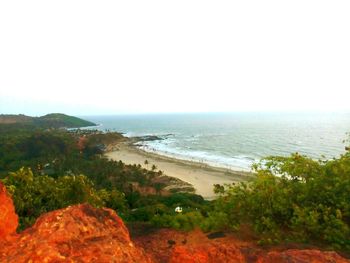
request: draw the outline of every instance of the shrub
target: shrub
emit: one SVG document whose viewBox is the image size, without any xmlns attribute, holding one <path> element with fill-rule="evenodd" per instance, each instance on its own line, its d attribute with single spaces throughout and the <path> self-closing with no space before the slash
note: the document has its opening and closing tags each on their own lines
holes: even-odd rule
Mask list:
<svg viewBox="0 0 350 263">
<path fill-rule="evenodd" d="M 295 153 L 289 157 L 270 157 L 255 165 L 256 177 L 253 182 L 225 186 L 215 186 L 216 192 L 220 194 L 219 198 L 214 203 L 214 209 L 204 223 L 206 229 L 215 229 L 226 228 L 237 229 L 241 223 L 249 223 L 252 227 L 261 237 L 263 242 L 267 240 L 273 242 L 281 240 L 290 240 L 307 242 L 315 240 L 320 241 L 335 248 L 350 249 L 350 153 L 348 152 L 339 158 L 326 161 L 317 161 Z"/>
<path fill-rule="evenodd" d="M 151 219 L 151 223 L 156 226 L 159 227 L 167 227 L 174 228 L 178 230 L 181 230 L 188 231 L 200 226 L 204 219 L 204 218 L 200 212 L 192 211 L 194 212 L 190 212 L 182 214 L 175 214 L 156 215 Z"/>
<path fill-rule="evenodd" d="M 125 204 L 124 196 L 116 191 L 109 192 L 103 191 L 96 191 L 93 187 L 93 183 L 83 175 L 61 176 L 56 179 L 45 175 L 35 175 L 30 168 L 21 168 L 19 171 L 10 173 L 6 178 L 2 180 L 6 186 L 14 201 L 16 212 L 19 216 L 20 220 L 20 229 L 24 229 L 33 223 L 41 214 L 57 209 L 63 208 L 70 205 L 82 203 L 89 203 L 95 206 L 101 206 L 110 205 L 114 208 L 123 208 Z"/>
</svg>

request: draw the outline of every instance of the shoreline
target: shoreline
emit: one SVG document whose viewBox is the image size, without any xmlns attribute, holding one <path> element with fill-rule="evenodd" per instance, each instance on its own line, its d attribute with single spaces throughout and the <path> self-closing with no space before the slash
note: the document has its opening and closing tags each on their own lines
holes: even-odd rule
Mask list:
<svg viewBox="0 0 350 263">
<path fill-rule="evenodd" d="M 156 153 L 143 150 L 134 145 L 133 142 L 128 141 L 126 142 L 121 142 L 115 145 L 114 149 L 105 153 L 105 156 L 110 159 L 118 161 L 120 160 L 127 164 L 140 164 L 143 168 L 150 169 L 154 165 L 166 175 L 172 177 L 177 178 L 192 185 L 196 189 L 196 193 L 202 196 L 206 199 L 214 199 L 215 195 L 213 191 L 214 184 L 228 184 L 241 182 L 250 180 L 253 177 L 251 172 L 233 170 L 228 168 L 218 167 L 199 162 L 179 159 Z M 149 164 L 145 165 L 145 160 L 147 160 Z"/>
<path fill-rule="evenodd" d="M 207 162 L 203 160 L 201 162 L 199 159 L 193 158 L 184 158 L 179 155 L 174 154 L 166 152 L 158 151 L 153 148 L 149 148 L 148 146 L 142 146 L 145 148 L 141 148 L 137 145 L 132 145 L 129 147 L 135 147 L 146 154 L 153 154 L 162 158 L 169 158 L 169 161 L 173 159 L 182 162 L 188 162 L 192 164 L 196 164 L 200 166 L 201 165 L 205 167 L 212 168 L 217 169 L 215 168 L 222 169 L 229 171 L 237 172 L 250 173 L 250 170 L 241 167 L 235 166 L 223 165 L 217 164 L 213 162 L 211 164 L 208 160 Z"/>
</svg>

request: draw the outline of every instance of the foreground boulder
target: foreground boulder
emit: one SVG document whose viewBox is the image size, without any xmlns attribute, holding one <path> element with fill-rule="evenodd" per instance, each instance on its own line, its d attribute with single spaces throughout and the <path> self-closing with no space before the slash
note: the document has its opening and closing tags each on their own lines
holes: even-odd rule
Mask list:
<svg viewBox="0 0 350 263">
<path fill-rule="evenodd" d="M 206 246 L 190 247 L 183 246 L 175 247 L 170 261 L 172 263 L 213 263 L 217 262 L 236 263 L 252 262 L 259 263 L 348 263 L 349 261 L 343 258 L 334 252 L 322 252 L 318 250 L 298 250 L 274 251 L 268 253 L 267 255 L 260 251 L 256 251 L 249 255 L 245 254 L 245 248 L 241 250 L 233 245 L 229 246 L 225 245 L 216 246 L 207 244 Z"/>
<path fill-rule="evenodd" d="M 278 251 L 280 252 L 274 251 L 270 252 L 265 256 L 259 259 L 256 263 L 345 263 L 350 262 L 343 258 L 334 252 L 324 252 L 317 250 L 301 250 L 291 249 L 284 251 Z"/>
<path fill-rule="evenodd" d="M 136 248 L 130 239 L 128 231 L 121 219 L 116 214 L 113 210 L 107 209 L 98 209 L 94 208 L 89 205 L 77 205 L 45 214 L 38 219 L 34 226 L 21 233 L 15 241 L 8 243 L 0 244 L 0 262 L 150 262 L 149 258 L 145 255 L 142 249 Z"/>
<path fill-rule="evenodd" d="M 188 232 L 177 231 L 172 229 L 162 229 L 145 235 L 139 235 L 142 233 L 137 233 L 134 242 L 148 253 L 154 262 L 189 263 L 215 263 L 219 262 L 232 263 L 241 263 L 245 262 L 252 263 L 344 263 L 350 261 L 342 257 L 335 252 L 328 252 L 315 249 L 290 249 L 268 250 L 256 245 L 256 243 L 250 239 L 243 239 L 230 234 L 220 235 L 207 235 L 199 230 Z"/>
<path fill-rule="evenodd" d="M 247 262 L 245 257 L 238 247 L 233 244 L 229 245 L 225 244 L 210 243 L 206 244 L 194 246 L 176 246 L 173 251 L 169 263 L 198 263 L 217 262 L 238 263 L 242 263 Z"/>
<path fill-rule="evenodd" d="M 15 210 L 12 199 L 7 195 L 6 189 L 4 185 L 0 183 L 0 242 L 8 239 L 9 237 L 15 233 L 18 225 L 18 217 L 15 212 Z"/>
<path fill-rule="evenodd" d="M 156 262 L 187 263 L 246 262 L 269 263 L 310 263 L 335 262 L 344 263 L 349 261 L 334 252 L 325 252 L 317 250 L 299 250 L 293 249 L 281 251 L 267 251 L 260 248 L 248 241 L 243 241 L 232 236 L 223 234 L 208 236 L 198 230 L 190 232 L 184 232 L 168 229 L 163 229 L 135 238 L 136 246 L 130 239 L 128 230 L 122 221 L 112 209 L 98 209 L 86 204 L 73 206 L 58 210 L 42 215 L 32 227 L 19 234 L 15 233 L 18 223 L 18 218 L 15 213 L 12 200 L 6 193 L 5 187 L 0 182 L 0 262 L 83 262 L 132 262 L 145 263 Z"/>
</svg>

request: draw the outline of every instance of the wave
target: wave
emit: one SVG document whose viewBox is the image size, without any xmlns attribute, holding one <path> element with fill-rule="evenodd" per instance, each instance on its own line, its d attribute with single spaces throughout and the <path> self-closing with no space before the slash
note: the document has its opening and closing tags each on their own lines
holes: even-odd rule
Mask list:
<svg viewBox="0 0 350 263">
<path fill-rule="evenodd" d="M 328 159 L 332 158 L 344 153 L 344 146 L 342 142 L 350 128 L 350 113 L 333 115 L 317 114 L 252 114 L 245 114 L 233 113 L 231 114 L 200 114 L 166 115 L 118 116 L 110 116 L 90 117 L 90 121 L 104 124 L 98 129 L 111 130 L 121 132 L 128 137 L 141 137 L 145 135 L 160 136 L 161 140 L 145 142 L 139 142 L 144 150 L 154 152 L 176 158 L 201 162 L 216 166 L 229 168 L 250 169 L 251 164 L 266 156 L 277 155 L 287 156 L 296 152 L 318 160 L 323 156 Z"/>
<path fill-rule="evenodd" d="M 230 169 L 234 170 L 249 171 L 251 170 L 251 165 L 258 160 L 248 156 L 240 155 L 229 157 L 212 153 L 207 152 L 205 151 L 191 150 L 191 147 L 181 148 L 183 147 L 173 147 L 164 141 L 152 141 L 150 142 L 143 142 L 137 146 L 141 149 L 145 151 L 155 153 L 169 157 L 189 161 L 193 161 L 198 162 L 212 166 Z"/>
</svg>

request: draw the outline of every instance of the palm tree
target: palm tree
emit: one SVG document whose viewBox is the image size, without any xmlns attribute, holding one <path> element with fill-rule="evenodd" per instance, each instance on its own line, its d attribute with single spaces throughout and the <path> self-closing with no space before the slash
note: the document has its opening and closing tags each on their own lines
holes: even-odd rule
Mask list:
<svg viewBox="0 0 350 263">
<path fill-rule="evenodd" d="M 148 168 L 148 166 L 149 162 L 147 161 L 149 160 L 145 160 L 144 163 Z"/>
<path fill-rule="evenodd" d="M 157 168 L 157 166 L 153 164 L 151 169 L 153 170 L 151 171 L 155 171 Z"/>
<path fill-rule="evenodd" d="M 156 183 L 155 182 L 154 187 L 156 191 L 157 195 L 160 195 L 161 191 L 165 186 L 163 183 Z"/>
</svg>

